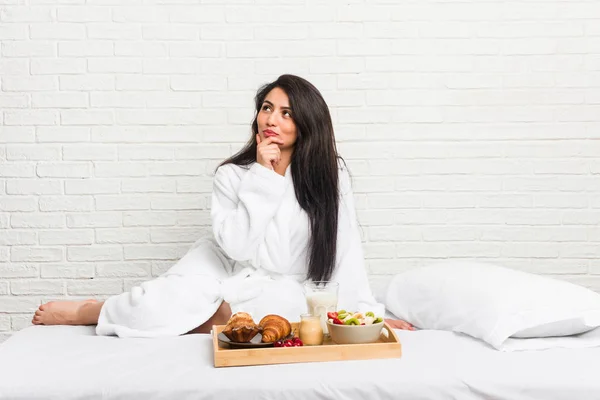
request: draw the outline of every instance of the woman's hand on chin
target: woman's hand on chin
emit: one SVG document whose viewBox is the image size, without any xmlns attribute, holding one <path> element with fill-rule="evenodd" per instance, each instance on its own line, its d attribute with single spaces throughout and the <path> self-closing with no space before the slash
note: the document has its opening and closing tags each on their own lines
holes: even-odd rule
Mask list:
<svg viewBox="0 0 600 400">
<path fill-rule="evenodd" d="M 406 330 L 410 330 L 414 331 L 415 329 L 413 325 L 403 320 L 385 319 L 385 321 L 391 328 L 396 329 Z"/>
</svg>

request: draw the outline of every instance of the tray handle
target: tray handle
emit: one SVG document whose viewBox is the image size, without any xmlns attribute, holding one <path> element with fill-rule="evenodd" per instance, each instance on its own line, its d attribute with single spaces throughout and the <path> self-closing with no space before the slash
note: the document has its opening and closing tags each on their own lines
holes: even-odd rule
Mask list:
<svg viewBox="0 0 600 400">
<path fill-rule="evenodd" d="M 381 334 L 385 336 L 385 337 L 389 339 L 390 337 L 390 330 L 386 323 L 383 327 Z"/>
<path fill-rule="evenodd" d="M 382 333 L 386 338 L 388 342 L 399 342 L 399 339 L 397 335 L 394 331 L 388 324 L 386 321 L 382 329 Z"/>
</svg>

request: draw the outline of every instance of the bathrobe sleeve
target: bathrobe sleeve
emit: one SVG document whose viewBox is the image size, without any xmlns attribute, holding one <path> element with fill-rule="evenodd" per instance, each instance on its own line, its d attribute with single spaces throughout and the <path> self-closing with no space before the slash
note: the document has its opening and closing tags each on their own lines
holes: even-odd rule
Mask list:
<svg viewBox="0 0 600 400">
<path fill-rule="evenodd" d="M 339 282 L 338 309 L 343 309 L 362 312 L 372 311 L 377 316 L 384 317 L 385 306 L 377 302 L 371 291 L 365 266 L 362 243 L 355 208 L 350 179 L 347 168 L 343 165 L 339 172 L 341 198 L 338 225 L 337 250 L 336 265 L 332 280 Z"/>
<path fill-rule="evenodd" d="M 254 259 L 260 245 L 264 239 L 268 225 L 273 219 L 282 201 L 285 190 L 285 178 L 273 171 L 255 162 L 247 172 L 240 174 L 235 171 L 236 166 L 230 165 L 224 165 L 217 170 L 214 180 L 211 209 L 212 227 L 216 241 L 229 257 L 238 261 L 244 261 Z"/>
</svg>

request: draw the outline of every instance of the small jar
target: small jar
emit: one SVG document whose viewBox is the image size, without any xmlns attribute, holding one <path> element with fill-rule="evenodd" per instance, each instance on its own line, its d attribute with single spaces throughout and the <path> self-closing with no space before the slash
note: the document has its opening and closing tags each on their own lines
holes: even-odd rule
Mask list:
<svg viewBox="0 0 600 400">
<path fill-rule="evenodd" d="M 307 314 L 301 314 L 301 319 L 299 331 L 299 336 L 302 341 L 304 345 L 322 345 L 324 338 L 324 333 L 321 324 L 320 317 L 315 315 Z"/>
</svg>

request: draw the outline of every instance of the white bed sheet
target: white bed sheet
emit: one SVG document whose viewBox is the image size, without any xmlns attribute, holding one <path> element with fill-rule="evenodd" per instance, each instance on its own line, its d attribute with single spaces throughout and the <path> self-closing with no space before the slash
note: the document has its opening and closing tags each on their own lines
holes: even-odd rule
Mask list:
<svg viewBox="0 0 600 400">
<path fill-rule="evenodd" d="M 209 335 L 189 335 L 180 337 L 153 339 L 128 339 L 95 336 L 93 327 L 35 326 L 20 331 L 0 346 L 0 399 L 145 399 L 309 399 L 511 399 L 600 399 L 600 348 L 564 349 L 509 353 L 497 351 L 470 337 L 443 331 L 397 331 L 403 345 L 403 357 L 396 359 L 221 368 L 213 368 L 212 343 Z"/>
</svg>

